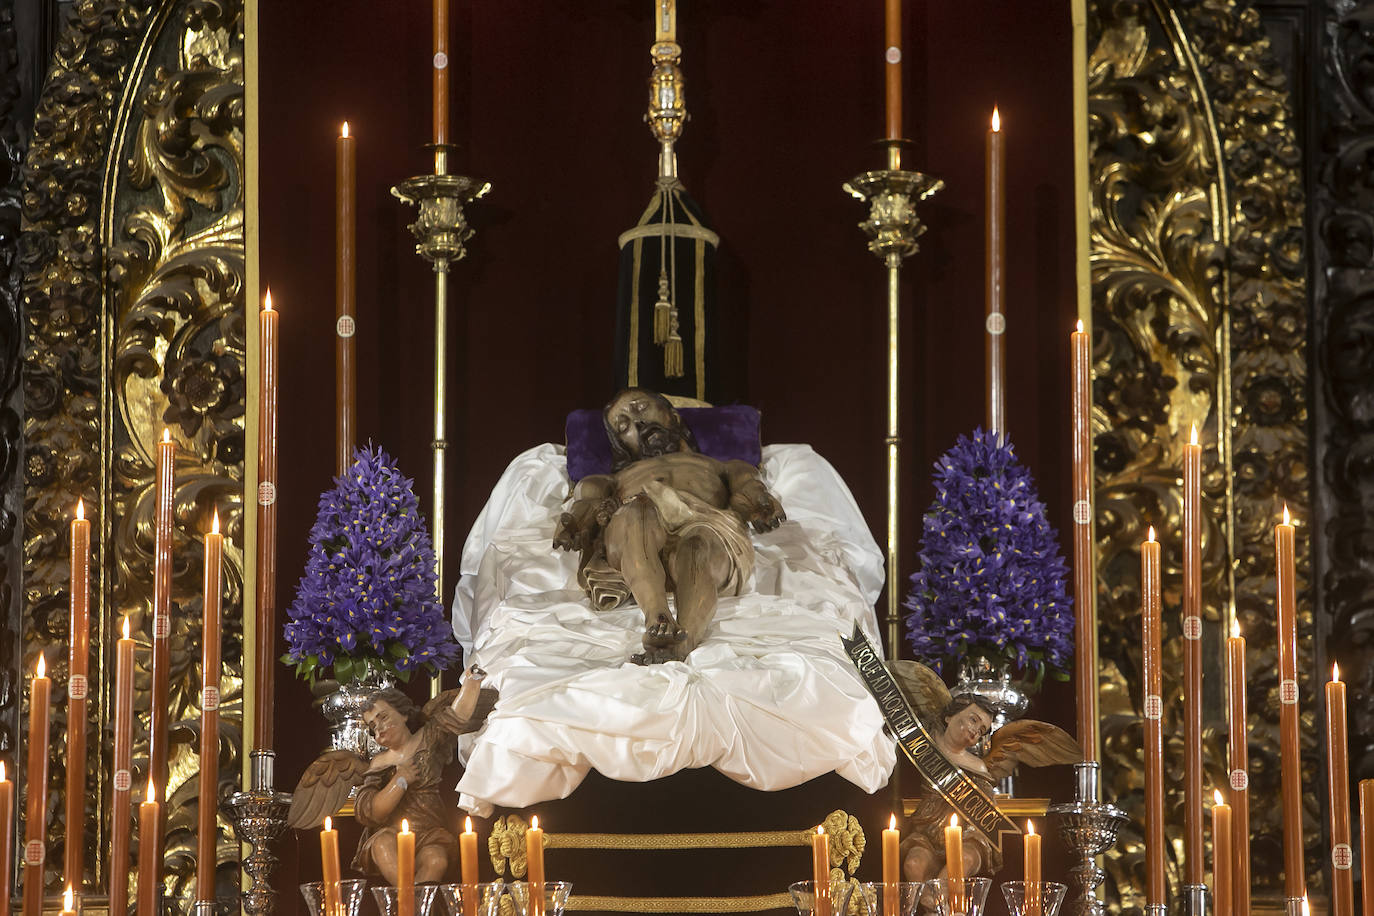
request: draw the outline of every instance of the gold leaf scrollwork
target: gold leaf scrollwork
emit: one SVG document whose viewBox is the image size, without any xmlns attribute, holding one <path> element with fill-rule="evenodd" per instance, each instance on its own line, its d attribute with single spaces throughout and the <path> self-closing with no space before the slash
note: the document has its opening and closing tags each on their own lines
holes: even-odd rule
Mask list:
<svg viewBox="0 0 1374 916">
<path fill-rule="evenodd" d="M 528 829 L 528 823 L 518 815 L 513 814 L 495 819 L 488 840 L 488 849 L 494 870 L 499 877 L 504 877 L 508 868 L 513 878 L 520 879 L 525 876 L 527 868 L 525 833 Z"/>
</svg>

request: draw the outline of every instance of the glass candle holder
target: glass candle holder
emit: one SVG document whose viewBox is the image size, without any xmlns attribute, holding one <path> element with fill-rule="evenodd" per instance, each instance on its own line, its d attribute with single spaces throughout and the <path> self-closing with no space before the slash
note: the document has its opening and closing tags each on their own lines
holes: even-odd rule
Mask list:
<svg viewBox="0 0 1374 916">
<path fill-rule="evenodd" d="M 439 892 L 439 886 L 434 884 L 422 884 L 413 886 L 414 903 L 413 916 L 429 916 L 434 902 Z M 390 886 L 379 886 L 371 889 L 376 901 L 379 913 L 383 916 L 397 916 L 399 899 L 398 888 Z"/>
<path fill-rule="evenodd" d="M 448 910 L 449 916 L 498 916 L 500 903 L 505 890 L 504 882 L 495 881 L 467 886 L 457 883 L 440 885 L 440 891 Z"/>
<path fill-rule="evenodd" d="M 327 914 L 324 902 L 324 885 L 322 881 L 304 883 L 300 885 L 300 890 L 311 916 L 359 916 L 367 883 L 365 879 L 344 879 L 339 882 L 342 914 Z"/>
<path fill-rule="evenodd" d="M 935 878 L 926 883 L 925 890 L 932 899 L 936 916 L 983 916 L 986 912 L 986 899 L 992 883 L 991 878 L 981 877 L 952 880 L 945 878 Z"/>
<path fill-rule="evenodd" d="M 1056 916 L 1059 910 L 1067 890 L 1067 885 L 1055 882 L 1039 882 L 1009 881 L 1001 883 L 1002 891 L 1011 916 Z"/>
<path fill-rule="evenodd" d="M 563 882 L 545 881 L 544 886 L 545 905 L 544 910 L 545 916 L 561 916 L 572 888 L 572 882 Z M 514 902 L 517 916 L 527 916 L 529 909 L 529 882 L 513 882 L 506 885 L 506 891 Z"/>
<path fill-rule="evenodd" d="M 813 916 L 816 912 L 816 890 L 814 881 L 803 881 L 790 884 L 789 890 L 800 916 Z M 845 916 L 848 912 L 849 901 L 856 882 L 845 880 L 833 880 L 828 889 L 830 903 L 829 912 L 834 916 Z"/>
<path fill-rule="evenodd" d="M 894 897 L 893 905 L 889 906 L 886 893 L 887 885 L 881 882 L 864 882 L 854 886 L 851 898 L 851 903 L 858 903 L 860 916 L 915 916 L 921 899 L 922 882 L 901 882 L 893 885 Z"/>
</svg>

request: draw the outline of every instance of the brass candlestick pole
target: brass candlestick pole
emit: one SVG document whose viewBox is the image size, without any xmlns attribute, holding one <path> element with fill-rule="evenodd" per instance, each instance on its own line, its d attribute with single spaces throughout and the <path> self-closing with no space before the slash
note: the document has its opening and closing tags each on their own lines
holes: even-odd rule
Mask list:
<svg viewBox="0 0 1374 916">
<path fill-rule="evenodd" d="M 844 184 L 844 189 L 854 197 L 870 205 L 869 218 L 858 224 L 869 238 L 867 247 L 887 267 L 888 345 L 888 418 L 886 439 L 887 467 L 887 572 L 888 596 L 886 620 L 888 657 L 893 660 L 899 657 L 899 594 L 898 587 L 900 430 L 899 425 L 899 381 L 900 275 L 902 260 L 918 251 L 916 240 L 926 229 L 917 216 L 915 205 L 943 188 L 943 181 L 917 172 L 900 169 L 900 141 L 888 141 L 888 169 L 862 173 Z"/>
<path fill-rule="evenodd" d="M 446 144 L 434 144 L 435 172 L 407 179 L 390 190 L 402 202 L 418 206 L 418 217 L 408 227 L 417 240 L 416 253 L 432 263 L 435 279 L 435 320 L 434 339 L 435 353 L 433 467 L 433 545 L 435 554 L 438 597 L 443 601 L 443 580 L 445 513 L 446 388 L 447 282 L 450 264 L 466 256 L 465 242 L 474 234 L 464 215 L 464 207 L 487 194 L 490 189 L 490 182 L 447 173 L 447 158 L 453 147 Z M 439 680 L 436 676 L 432 686 L 434 694 L 438 692 Z"/>
</svg>

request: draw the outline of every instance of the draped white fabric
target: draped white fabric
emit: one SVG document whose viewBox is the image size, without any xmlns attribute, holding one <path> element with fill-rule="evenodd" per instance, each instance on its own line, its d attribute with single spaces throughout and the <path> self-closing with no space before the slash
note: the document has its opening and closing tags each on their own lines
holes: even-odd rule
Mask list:
<svg viewBox="0 0 1374 916">
<path fill-rule="evenodd" d="M 640 668 L 627 660 L 639 650 L 644 617 L 636 605 L 597 613 L 576 583 L 576 556 L 552 548 L 553 527 L 570 490 L 563 447 L 545 444 L 517 456 L 498 483 L 465 543 L 453 627 L 470 660 L 485 668 L 501 697 L 485 728 L 464 745 L 468 767 L 458 786 L 461 807 L 483 816 L 495 806 L 523 807 L 570 794 L 592 768 L 617 781 L 649 781 L 689 767 L 712 766 L 744 785 L 768 791 L 788 788 L 833 770 L 870 793 L 885 785 L 895 763 L 895 747 L 882 731 L 882 718 L 839 642 L 857 623 L 875 644 L 879 638 L 873 606 L 883 581 L 883 558 L 844 482 L 829 464 L 806 445 L 765 447 L 762 475 L 784 506 L 788 519 L 778 530 L 753 537 L 757 555 L 753 580 L 739 597 L 723 597 L 704 642 L 684 661 Z"/>
</svg>

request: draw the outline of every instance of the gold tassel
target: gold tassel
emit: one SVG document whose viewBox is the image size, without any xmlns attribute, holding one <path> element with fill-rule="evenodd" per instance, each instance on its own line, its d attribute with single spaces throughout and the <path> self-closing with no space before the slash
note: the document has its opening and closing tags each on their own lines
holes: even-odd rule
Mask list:
<svg viewBox="0 0 1374 916">
<path fill-rule="evenodd" d="M 670 332 L 664 347 L 664 373 L 666 378 L 681 378 L 683 374 L 683 349 L 682 340 L 678 332 L 676 316 L 674 316 Z"/>
<path fill-rule="evenodd" d="M 669 337 L 673 316 L 672 304 L 669 300 L 669 285 L 666 275 L 661 272 L 659 280 L 658 300 L 654 307 L 654 334 L 653 341 L 655 345 L 662 346 L 666 343 Z"/>
</svg>

